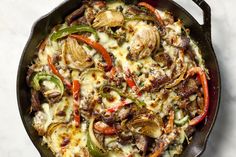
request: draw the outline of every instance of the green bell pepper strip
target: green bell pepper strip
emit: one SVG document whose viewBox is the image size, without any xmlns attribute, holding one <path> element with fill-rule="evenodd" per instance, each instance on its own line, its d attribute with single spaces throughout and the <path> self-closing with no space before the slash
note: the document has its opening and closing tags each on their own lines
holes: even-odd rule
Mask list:
<svg viewBox="0 0 236 157">
<path fill-rule="evenodd" d="M 64 87 L 63 83 L 60 78 L 53 74 L 49 74 L 45 72 L 38 72 L 38 73 L 34 75 L 31 82 L 31 86 L 36 90 L 39 91 L 41 88 L 40 82 L 45 81 L 49 81 L 55 84 L 56 87 L 60 90 L 61 96 L 63 95 L 64 91 Z"/>
<path fill-rule="evenodd" d="M 93 116 L 90 120 L 89 129 L 87 135 L 87 147 L 90 154 L 91 155 L 94 157 L 103 157 L 107 156 L 107 154 L 104 149 L 101 145 L 97 140 L 94 134 L 93 129 L 94 122 L 95 118 Z"/>
<path fill-rule="evenodd" d="M 91 155 L 93 156 L 91 157 L 105 157 L 106 155 L 106 153 L 104 153 L 92 143 L 91 139 L 88 133 L 87 135 L 87 147 L 90 154 Z"/>
<path fill-rule="evenodd" d="M 88 32 L 92 33 L 95 37 L 96 41 L 100 40 L 99 39 L 99 37 L 96 31 L 96 30 L 89 26 L 83 25 L 72 25 L 74 26 L 67 27 L 56 32 L 52 34 L 51 38 L 49 38 L 53 41 L 55 41 L 61 38 L 65 37 L 74 33 L 79 33 Z"/>
<path fill-rule="evenodd" d="M 177 120 L 175 118 L 174 123 L 177 125 L 181 125 L 179 126 L 186 124 L 188 122 L 189 118 L 189 116 L 187 115 L 181 119 Z"/>
<path fill-rule="evenodd" d="M 125 94 L 119 89 L 115 87 L 106 85 L 107 86 L 103 86 L 100 90 L 100 94 L 105 97 L 109 97 L 109 94 L 104 93 L 104 88 L 108 88 L 115 91 L 116 92 L 121 96 L 129 99 L 133 101 L 134 103 L 140 107 L 145 106 L 147 105 L 142 101 L 141 101 L 134 97 L 130 95 L 126 94 Z"/>
</svg>

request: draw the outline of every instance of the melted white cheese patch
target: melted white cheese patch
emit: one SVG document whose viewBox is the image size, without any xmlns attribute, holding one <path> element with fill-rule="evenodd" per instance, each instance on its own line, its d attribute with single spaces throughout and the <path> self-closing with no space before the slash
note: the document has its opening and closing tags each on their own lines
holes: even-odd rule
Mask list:
<svg viewBox="0 0 236 157">
<path fill-rule="evenodd" d="M 81 129 L 76 129 L 68 122 L 71 120 L 73 111 L 73 98 L 67 96 L 68 98 L 63 97 L 61 101 L 52 105 L 46 103 L 42 105 L 43 111 L 38 112 L 34 119 L 37 123 L 41 127 L 45 130 L 49 128 L 51 124 L 55 124 L 60 123 L 57 127 L 53 129 L 51 136 L 47 137 L 44 137 L 44 140 L 55 153 L 60 157 L 62 153 L 64 157 L 73 157 L 76 155 L 80 156 L 81 148 L 86 147 L 87 135 L 86 137 L 87 126 L 86 122 L 81 124 Z M 132 61 L 127 58 L 129 51 L 130 42 L 133 36 L 133 33 L 127 33 L 127 41 L 120 47 L 117 41 L 106 34 L 102 32 L 98 32 L 99 38 L 100 38 L 99 43 L 110 53 L 115 57 L 115 65 L 120 64 L 125 72 L 128 68 L 133 73 L 139 75 L 136 73 L 147 73 L 152 75 L 152 77 L 165 74 L 165 71 L 156 65 L 156 61 L 149 57 L 136 61 Z M 80 75 L 80 72 L 75 70 L 71 74 L 72 81 L 74 79 L 80 80 L 81 86 L 81 95 L 85 97 L 89 95 L 96 97 L 98 89 L 106 82 L 103 71 L 99 70 L 92 70 L 85 72 Z M 166 100 L 158 99 L 160 97 L 160 93 L 143 93 L 142 96 L 138 98 L 146 103 L 148 109 L 160 114 L 161 117 L 168 115 L 168 111 L 173 105 L 177 103 L 178 97 L 176 93 L 170 91 L 169 96 Z M 48 65 L 47 58 L 48 55 L 52 56 L 60 54 L 60 42 L 49 41 L 44 50 L 38 54 L 38 58 L 41 65 Z M 121 157 L 136 153 L 134 148 L 130 145 L 123 146 L 119 144 L 117 145 L 122 148 L 123 153 L 109 153 L 108 157 Z M 101 54 L 97 53 L 95 49 L 91 49 L 85 44 L 81 45 L 87 53 L 92 56 L 96 65 L 104 61 Z M 167 26 L 170 30 L 168 36 L 173 36 L 180 35 L 182 26 L 180 22 L 176 22 L 172 25 Z M 133 27 L 134 31 L 147 26 L 147 22 L 141 21 L 142 22 L 135 21 L 127 22 L 125 27 Z M 174 61 L 177 57 L 177 49 L 163 42 L 164 51 L 168 53 Z M 191 40 L 190 45 L 192 46 L 193 50 L 196 55 L 196 59 L 199 60 L 201 66 L 204 67 L 203 61 L 199 49 L 195 43 Z M 110 102 L 103 97 L 103 102 L 106 107 L 111 107 L 120 103 L 120 97 L 118 93 L 113 92 L 112 95 L 116 97 L 116 102 Z M 113 3 L 108 3 L 108 10 L 115 10 L 122 5 L 124 10 L 128 8 L 121 2 L 117 2 Z M 143 81 L 144 85 L 150 85 L 150 77 L 148 78 L 143 74 L 138 81 Z M 70 138 L 70 142 L 62 149 L 61 145 L 66 136 Z M 55 87 L 45 80 L 44 85 L 51 89 Z M 60 73 L 69 78 L 68 73 L 60 70 Z M 65 111 L 65 116 L 60 116 L 57 114 L 61 111 Z M 166 71 L 167 76 L 171 76 L 171 71 Z M 95 40 L 94 34 L 88 38 Z M 184 57 L 185 61 L 190 62 L 189 58 Z M 160 12 L 161 17 L 165 16 L 164 12 Z M 60 61 L 60 66 L 64 66 Z M 108 17 L 111 17 L 108 11 Z M 138 157 L 141 155 L 133 155 Z"/>
<path fill-rule="evenodd" d="M 104 72 L 102 70 L 96 69 L 89 69 L 82 74 L 81 75 L 81 79 L 80 77 L 81 83 L 80 81 L 81 85 L 81 95 L 85 96 L 85 97 L 89 95 L 93 92 L 94 92 L 94 95 L 96 93 L 97 89 L 103 85 L 106 80 L 104 78 Z"/>
<path fill-rule="evenodd" d="M 38 58 L 40 62 L 40 64 L 45 65 L 49 64 L 48 63 L 47 59 L 48 55 L 52 57 L 54 54 L 58 54 L 59 51 L 60 53 L 60 46 L 57 42 L 49 40 L 48 41 L 48 42 L 44 50 L 44 51 L 39 52 L 38 54 Z"/>
<path fill-rule="evenodd" d="M 59 155 L 59 154 L 63 154 L 63 157 L 72 157 L 76 154 L 79 155 L 82 148 L 86 146 L 87 138 L 86 134 L 85 132 L 81 132 L 80 130 L 69 124 L 58 124 L 51 129 L 51 133 L 49 137 L 44 140 L 48 143 L 48 145 L 52 150 L 55 153 Z M 62 145 L 65 139 L 66 139 L 70 140 L 63 146 Z"/>
</svg>

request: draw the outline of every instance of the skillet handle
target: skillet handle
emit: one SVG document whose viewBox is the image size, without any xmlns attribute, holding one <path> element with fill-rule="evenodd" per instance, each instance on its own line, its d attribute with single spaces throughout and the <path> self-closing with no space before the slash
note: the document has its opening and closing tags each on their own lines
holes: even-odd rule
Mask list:
<svg viewBox="0 0 236 157">
<path fill-rule="evenodd" d="M 209 42 L 211 42 L 211 9 L 209 5 L 203 0 L 193 0 L 203 11 L 204 25 L 203 23 L 202 28 Z"/>
</svg>

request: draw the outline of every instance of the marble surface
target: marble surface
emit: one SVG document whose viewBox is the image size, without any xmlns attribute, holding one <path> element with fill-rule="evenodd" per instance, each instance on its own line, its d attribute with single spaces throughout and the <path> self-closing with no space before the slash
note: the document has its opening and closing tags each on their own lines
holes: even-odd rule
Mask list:
<svg viewBox="0 0 236 157">
<path fill-rule="evenodd" d="M 62 2 L 62 0 L 40 0 L 36 1 L 24 0 L 1 0 L 0 4 L 0 83 L 0 149 L 0 157 L 15 157 L 19 156 L 26 157 L 39 157 L 39 154 L 31 142 L 23 127 L 18 110 L 17 104 L 15 87 L 17 67 L 24 46 L 29 36 L 32 24 L 41 16 L 49 12 L 56 6 Z M 222 79 L 222 96 L 220 109 L 217 121 L 208 142 L 206 150 L 202 156 L 205 157 L 234 157 L 236 153 L 235 144 L 236 146 L 236 82 L 236 75 L 235 71 L 236 67 L 236 33 L 235 29 L 236 27 L 235 0 L 228 0 L 223 3 L 220 1 L 206 0 L 212 8 L 212 35 L 214 48 L 219 61 Z M 175 0 L 182 5 L 200 21 L 202 21 L 202 16 L 201 11 L 191 0 Z"/>
</svg>

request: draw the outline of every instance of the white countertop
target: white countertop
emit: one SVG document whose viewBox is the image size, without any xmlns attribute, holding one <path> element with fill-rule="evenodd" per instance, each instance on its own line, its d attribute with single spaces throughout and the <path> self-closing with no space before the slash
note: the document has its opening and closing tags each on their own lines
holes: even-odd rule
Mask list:
<svg viewBox="0 0 236 157">
<path fill-rule="evenodd" d="M 49 12 L 56 6 L 62 2 L 62 0 L 40 0 L 36 1 L 26 0 L 1 0 L 0 5 L 0 87 L 0 157 L 39 157 L 39 154 L 31 142 L 22 124 L 18 110 L 16 98 L 16 90 L 15 88 L 17 68 L 22 51 L 29 36 L 32 24 L 41 16 Z M 235 157 L 236 151 L 235 147 L 236 143 L 236 77 L 236 17 L 235 8 L 236 4 L 235 0 L 220 1 L 206 0 L 212 8 L 212 36 L 214 48 L 220 65 L 222 81 L 222 92 L 221 105 L 217 120 L 207 145 L 207 149 L 203 155 L 203 157 Z M 180 3 L 198 19 L 202 20 L 200 9 L 190 0 L 175 0 Z"/>
</svg>

